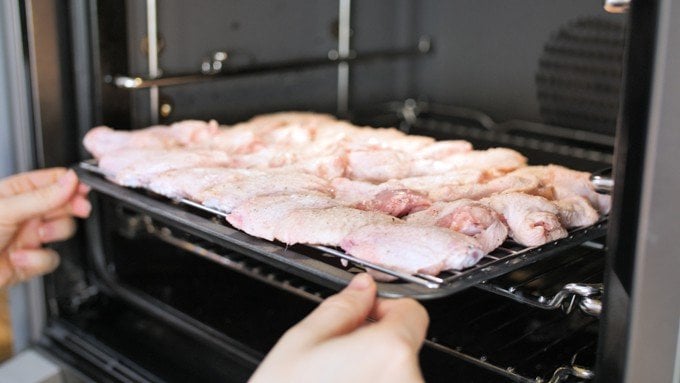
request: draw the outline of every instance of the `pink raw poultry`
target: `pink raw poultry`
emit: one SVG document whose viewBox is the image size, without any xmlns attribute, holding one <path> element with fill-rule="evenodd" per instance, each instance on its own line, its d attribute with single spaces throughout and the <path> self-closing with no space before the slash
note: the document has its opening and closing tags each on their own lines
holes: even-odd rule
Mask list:
<svg viewBox="0 0 680 383">
<path fill-rule="evenodd" d="M 213 208 L 228 213 L 241 204 L 251 198 L 268 195 L 285 194 L 321 193 L 330 195 L 330 188 L 327 181 L 312 175 L 301 173 L 296 173 L 278 172 L 270 170 L 257 175 L 234 181 L 227 184 L 221 184 L 205 191 L 204 196 L 203 204 L 208 207 Z"/>
<path fill-rule="evenodd" d="M 555 205 L 543 197 L 517 193 L 503 193 L 479 201 L 489 206 L 502 216 L 510 229 L 510 236 L 519 243 L 529 247 L 538 246 L 554 240 L 566 237 L 568 233 L 561 225 L 558 217 L 559 211 Z"/>
<path fill-rule="evenodd" d="M 453 202 L 437 202 L 428 209 L 408 215 L 405 220 L 409 223 L 427 226 L 435 226 L 444 227 L 475 238 L 484 252 L 488 253 L 500 246 L 508 235 L 508 229 L 502 222 L 500 216 L 493 210 L 480 202 L 464 199 Z"/>
<path fill-rule="evenodd" d="M 269 240 L 275 239 L 274 233 L 282 220 L 291 213 L 299 209 L 308 209 L 313 208 L 317 209 L 335 206 L 336 204 L 332 198 L 325 194 L 309 193 L 305 194 L 291 194 L 254 197 L 237 206 L 226 218 L 229 223 L 251 235 Z"/>
<path fill-rule="evenodd" d="M 338 246 L 341 240 L 354 229 L 372 223 L 387 223 L 391 224 L 402 221 L 394 217 L 381 213 L 364 211 L 348 207 L 339 206 L 322 209 L 302 209 L 293 211 L 280 221 L 275 233 L 275 238 L 287 244 L 301 243 L 334 246 Z"/>
<path fill-rule="evenodd" d="M 436 275 L 445 270 L 454 269 L 458 270 L 475 265 L 484 256 L 484 251 L 480 249 L 479 244 L 472 238 L 441 227 L 423 226 L 408 224 L 393 224 L 377 223 L 359 227 L 347 235 L 340 244 L 345 251 L 358 258 L 395 270 L 411 274 L 420 273 Z"/>
<path fill-rule="evenodd" d="M 514 172 L 517 174 L 530 174 L 537 177 L 544 186 L 552 188 L 554 193 L 553 199 L 560 200 L 574 196 L 581 196 L 588 200 L 592 206 L 602 214 L 608 213 L 611 207 L 611 196 L 597 193 L 590 181 L 590 173 L 573 170 L 562 166 L 554 165 L 546 166 L 532 166 L 520 169 Z"/>
<path fill-rule="evenodd" d="M 141 187 L 148 185 L 156 176 L 170 170 L 199 167 L 228 167 L 232 161 L 228 155 L 221 151 L 178 149 L 127 149 L 110 153 L 101 158 L 98 166 L 116 182 L 124 186 Z"/>
</svg>

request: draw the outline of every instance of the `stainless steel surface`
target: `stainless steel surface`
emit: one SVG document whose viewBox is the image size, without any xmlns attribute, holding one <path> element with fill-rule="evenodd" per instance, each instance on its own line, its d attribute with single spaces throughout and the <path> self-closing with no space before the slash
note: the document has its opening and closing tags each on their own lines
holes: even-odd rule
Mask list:
<svg viewBox="0 0 680 383">
<path fill-rule="evenodd" d="M 156 0 L 146 0 L 147 18 L 147 32 L 148 50 L 147 54 L 148 64 L 148 74 L 150 79 L 156 79 L 159 75 L 158 50 L 157 5 Z M 159 118 L 159 90 L 158 86 L 151 86 L 149 90 L 149 100 L 150 122 L 152 126 L 158 124 Z"/>
<path fill-rule="evenodd" d="M 126 89 L 144 89 L 156 86 L 161 87 L 177 86 L 215 80 L 222 78 L 280 71 L 295 71 L 327 66 L 345 62 L 367 62 L 375 60 L 387 60 L 425 54 L 431 52 L 417 47 L 412 48 L 376 51 L 357 54 L 351 51 L 347 57 L 340 57 L 337 51 L 333 54 L 329 53 L 328 57 L 295 60 L 265 63 L 256 63 L 245 66 L 240 66 L 232 68 L 223 66 L 221 72 L 204 73 L 200 72 L 171 75 L 162 75 L 155 78 L 127 75 L 106 76 L 104 80 L 119 88 Z"/>
<path fill-rule="evenodd" d="M 558 383 L 563 382 L 571 378 L 577 378 L 583 380 L 589 380 L 594 379 L 595 375 L 594 371 L 582 367 L 576 366 L 572 366 L 568 367 L 563 367 L 555 371 L 554 375 L 547 383 Z"/>
<path fill-rule="evenodd" d="M 605 11 L 616 14 L 621 13 L 627 13 L 630 7 L 631 0 L 603 0 L 603 7 Z"/>
<path fill-rule="evenodd" d="M 639 219 L 631 295 L 627 360 L 625 364 L 625 382 L 669 382 L 680 377 L 677 362 L 680 357 L 678 342 L 680 335 L 680 283 L 678 276 L 680 261 L 678 250 L 680 206 L 677 195 L 680 188 L 680 168 L 678 164 L 678 149 L 680 145 L 680 131 L 677 127 L 677 122 L 680 118 L 678 103 L 680 99 L 680 77 L 677 72 L 680 67 L 680 2 L 671 0 L 660 0 L 656 28 L 656 43 L 647 128 L 645 157 L 640 159 L 643 163 L 643 178 L 639 198 Z M 634 210 L 638 207 L 626 207 Z"/>
<path fill-rule="evenodd" d="M 601 299 L 595 299 L 588 297 L 584 297 L 579 303 L 579 308 L 584 312 L 590 315 L 594 316 L 599 317 L 602 311 L 602 303 Z"/>
<path fill-rule="evenodd" d="M 590 179 L 597 192 L 611 192 L 614 187 L 614 182 L 612 178 L 598 175 L 595 175 Z"/>
<path fill-rule="evenodd" d="M 599 316 L 601 309 L 601 303 L 600 299 L 604 288 L 602 284 L 593 284 L 571 283 L 567 284 L 556 294 L 550 297 L 540 296 L 529 296 L 519 293 L 519 291 L 513 287 L 508 289 L 495 285 L 492 282 L 480 284 L 476 287 L 508 297 L 519 302 L 543 309 L 552 310 L 561 308 L 566 314 L 571 313 L 576 306 L 587 314 L 594 316 Z"/>
<path fill-rule="evenodd" d="M 339 0 L 338 21 L 338 58 L 346 59 L 350 56 L 351 20 L 351 0 Z M 337 112 L 339 116 L 346 116 L 349 109 L 349 100 L 350 72 L 349 63 L 345 62 L 338 62 L 338 69 L 337 96 Z"/>
</svg>

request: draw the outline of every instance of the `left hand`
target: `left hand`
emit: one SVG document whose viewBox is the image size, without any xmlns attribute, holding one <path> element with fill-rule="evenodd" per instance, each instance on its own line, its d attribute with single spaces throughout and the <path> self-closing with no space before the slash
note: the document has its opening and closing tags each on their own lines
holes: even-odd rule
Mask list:
<svg viewBox="0 0 680 383">
<path fill-rule="evenodd" d="M 0 181 L 0 288 L 50 272 L 59 265 L 59 255 L 52 249 L 42 248 L 43 244 L 65 240 L 73 235 L 75 228 L 73 217 L 87 218 L 92 207 L 86 196 L 90 187 L 79 183 L 76 175 L 73 171 L 62 168 L 51 168 L 19 174 Z"/>
</svg>

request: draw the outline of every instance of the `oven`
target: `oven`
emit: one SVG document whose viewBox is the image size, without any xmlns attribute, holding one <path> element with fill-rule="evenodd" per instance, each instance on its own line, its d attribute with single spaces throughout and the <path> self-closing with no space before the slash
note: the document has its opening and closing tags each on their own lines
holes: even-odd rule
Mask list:
<svg viewBox="0 0 680 383">
<path fill-rule="evenodd" d="M 477 148 L 504 146 L 521 151 L 532 164 L 556 163 L 595 173 L 594 183 L 614 196 L 612 212 L 590 227 L 570 231 L 569 237 L 531 249 L 508 242 L 470 269 L 433 276 L 392 273 L 398 281 L 379 283 L 385 297 L 412 296 L 423 301 L 432 322 L 419 359 L 427 382 L 678 381 L 679 292 L 676 274 L 680 267 L 673 239 L 680 237 L 675 220 L 680 214 L 674 191 L 680 190 L 680 175 L 672 156 L 680 141 L 675 125 L 680 88 L 680 5 L 670 0 L 618 2 L 582 0 L 563 3 L 489 0 L 425 1 L 221 1 L 27 0 L 2 4 L 10 92 L 17 97 L 10 104 L 16 169 L 61 165 L 75 166 L 82 180 L 92 186 L 93 213 L 71 241 L 57 245 L 63 261 L 56 273 L 13 289 L 15 311 L 16 347 L 33 346 L 85 381 L 140 382 L 245 381 L 281 334 L 364 268 L 386 271 L 332 248 L 281 245 L 251 237 L 228 226 L 219 212 L 116 185 L 103 178 L 81 144 L 85 132 L 102 123 L 120 129 L 135 129 L 187 119 L 212 119 L 231 124 L 258 114 L 286 110 L 326 112 L 361 125 L 392 126 L 413 134 L 469 140 Z"/>
</svg>

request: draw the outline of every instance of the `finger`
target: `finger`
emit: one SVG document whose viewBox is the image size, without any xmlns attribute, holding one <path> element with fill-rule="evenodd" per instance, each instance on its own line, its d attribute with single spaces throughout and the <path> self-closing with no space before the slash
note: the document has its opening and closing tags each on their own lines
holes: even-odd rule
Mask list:
<svg viewBox="0 0 680 383">
<path fill-rule="evenodd" d="M 29 218 L 42 215 L 65 204 L 74 194 L 77 187 L 77 178 L 73 170 L 68 170 L 58 181 L 38 189 L 29 191 L 2 199 L 6 206 L 3 219 L 8 222 L 16 223 L 21 222 Z"/>
<path fill-rule="evenodd" d="M 55 250 L 42 248 L 40 249 L 26 249 L 16 250 L 9 253 L 9 260 L 14 271 L 14 276 L 16 281 L 24 281 L 36 276 L 42 275 L 53 271 L 59 264 L 59 257 Z"/>
<path fill-rule="evenodd" d="M 10 250 L 27 249 L 38 249 L 43 245 L 39 235 L 39 229 L 43 222 L 38 218 L 33 218 L 24 222 L 21 226 L 9 248 Z"/>
<path fill-rule="evenodd" d="M 65 217 L 43 223 L 38 229 L 38 234 L 42 243 L 47 243 L 61 241 L 68 239 L 76 232 L 76 225 L 74 219 L 69 217 Z"/>
<path fill-rule="evenodd" d="M 372 326 L 379 331 L 384 331 L 402 339 L 414 350 L 418 350 L 422 344 L 424 340 L 429 322 L 429 316 L 423 306 L 413 299 L 379 299 L 374 308 L 370 316 L 378 321 Z"/>
<path fill-rule="evenodd" d="M 55 168 L 43 169 L 22 173 L 0 180 L 0 197 L 6 197 L 23 193 L 44 187 L 54 183 L 67 172 L 66 168 L 58 167 L 60 168 Z"/>
<path fill-rule="evenodd" d="M 74 216 L 80 218 L 86 218 L 90 215 L 92 207 L 91 203 L 86 197 L 76 194 L 68 203 L 47 213 L 42 216 L 43 220 L 51 220 L 64 217 Z"/>
<path fill-rule="evenodd" d="M 71 214 L 77 217 L 82 218 L 86 218 L 90 215 L 92 208 L 90 201 L 85 197 L 80 195 L 76 195 L 69 203 Z"/>
<path fill-rule="evenodd" d="M 85 195 L 86 195 L 91 191 L 91 187 L 88 185 L 81 183 L 78 186 L 77 193 L 84 196 Z"/>
<path fill-rule="evenodd" d="M 301 322 L 290 330 L 292 342 L 297 342 L 298 345 L 316 343 L 332 337 L 345 334 L 352 331 L 364 323 L 374 304 L 376 297 L 376 284 L 369 275 L 364 273 L 356 276 L 346 288 L 339 293 L 327 299 Z"/>
</svg>

